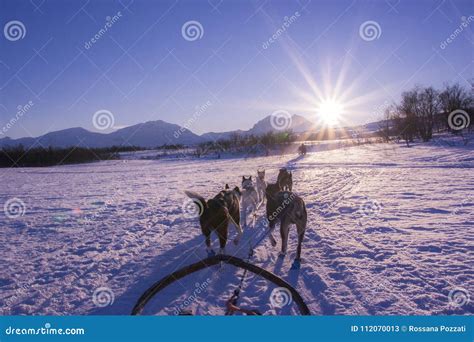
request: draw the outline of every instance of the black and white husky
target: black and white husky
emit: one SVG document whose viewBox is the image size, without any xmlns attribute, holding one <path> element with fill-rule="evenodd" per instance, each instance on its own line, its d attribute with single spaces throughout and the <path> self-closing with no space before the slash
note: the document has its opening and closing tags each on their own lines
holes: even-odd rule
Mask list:
<svg viewBox="0 0 474 342">
<path fill-rule="evenodd" d="M 252 176 L 246 178 L 244 175 L 242 178 L 241 205 L 242 221 L 244 227 L 248 225 L 247 219 L 248 215 L 252 217 L 252 226 L 255 226 L 256 216 L 257 211 L 259 203 L 259 196 L 255 187 L 252 180 Z"/>
</svg>

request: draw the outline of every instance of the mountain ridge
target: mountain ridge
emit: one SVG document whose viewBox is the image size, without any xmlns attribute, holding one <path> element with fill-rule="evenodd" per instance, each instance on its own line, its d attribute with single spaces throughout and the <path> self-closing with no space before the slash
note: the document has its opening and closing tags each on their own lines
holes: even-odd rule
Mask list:
<svg viewBox="0 0 474 342">
<path fill-rule="evenodd" d="M 38 147 L 50 147 L 62 148 L 75 146 L 82 147 L 98 148 L 116 146 L 137 146 L 145 148 L 155 148 L 159 146 L 176 144 L 193 145 L 208 141 L 214 141 L 220 139 L 229 139 L 233 134 L 248 135 L 259 135 L 271 132 L 277 132 L 281 130 L 291 130 L 296 133 L 310 132 L 318 129 L 315 123 L 298 114 L 290 116 L 282 116 L 278 118 L 269 115 L 258 121 L 249 130 L 238 130 L 222 132 L 210 132 L 199 135 L 182 126 L 161 120 L 156 120 L 139 123 L 119 129 L 113 132 L 105 133 L 90 131 L 82 127 L 73 127 L 61 130 L 49 132 L 37 137 L 28 137 L 13 139 L 8 136 L 0 139 L 0 147 L 12 147 L 22 145 L 27 148 Z M 354 127 L 366 127 L 370 130 L 377 126 L 377 121 L 369 124 Z"/>
</svg>

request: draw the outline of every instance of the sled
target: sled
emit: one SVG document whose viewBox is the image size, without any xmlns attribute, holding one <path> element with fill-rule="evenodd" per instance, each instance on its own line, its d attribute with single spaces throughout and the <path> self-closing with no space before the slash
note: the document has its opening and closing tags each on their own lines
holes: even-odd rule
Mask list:
<svg viewBox="0 0 474 342">
<path fill-rule="evenodd" d="M 161 291 L 174 282 L 193 273 L 200 271 L 204 269 L 218 264 L 222 262 L 251 272 L 266 279 L 280 287 L 286 288 L 291 293 L 292 299 L 298 308 L 301 315 L 309 315 L 311 314 L 309 309 L 302 297 L 291 285 L 281 278 L 274 274 L 262 268 L 247 262 L 237 257 L 226 255 L 215 255 L 199 261 L 193 264 L 184 267 L 166 276 L 154 284 L 144 292 L 135 305 L 132 311 L 131 315 L 141 315 L 146 304 L 156 295 Z"/>
</svg>

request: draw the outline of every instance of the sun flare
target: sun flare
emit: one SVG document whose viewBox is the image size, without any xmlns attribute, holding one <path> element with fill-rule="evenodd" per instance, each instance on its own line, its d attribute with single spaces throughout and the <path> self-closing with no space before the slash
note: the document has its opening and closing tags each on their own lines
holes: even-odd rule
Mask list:
<svg viewBox="0 0 474 342">
<path fill-rule="evenodd" d="M 320 119 L 325 123 L 329 125 L 333 125 L 339 122 L 344 109 L 342 104 L 336 101 L 332 100 L 326 100 L 321 102 L 317 110 Z"/>
</svg>

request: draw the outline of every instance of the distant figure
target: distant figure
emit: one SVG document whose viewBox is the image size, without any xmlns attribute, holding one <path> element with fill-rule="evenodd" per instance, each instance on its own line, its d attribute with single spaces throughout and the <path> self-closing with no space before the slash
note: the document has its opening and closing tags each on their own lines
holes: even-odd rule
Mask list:
<svg viewBox="0 0 474 342">
<path fill-rule="evenodd" d="M 299 146 L 298 151 L 300 155 L 306 155 L 307 149 L 305 144 L 303 143 Z"/>
</svg>

